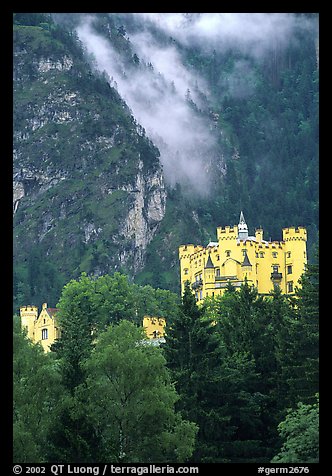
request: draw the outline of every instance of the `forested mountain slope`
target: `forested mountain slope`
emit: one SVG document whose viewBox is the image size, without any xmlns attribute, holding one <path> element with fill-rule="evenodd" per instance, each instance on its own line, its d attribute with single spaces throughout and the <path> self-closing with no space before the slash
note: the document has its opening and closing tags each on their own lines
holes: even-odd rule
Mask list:
<svg viewBox="0 0 332 476">
<path fill-rule="evenodd" d="M 176 14 L 162 17 L 152 14 L 15 14 L 14 25 L 14 289 L 16 307 L 28 302 L 56 304 L 63 283 L 85 271 L 95 275 L 121 270 L 133 277 L 138 283 L 179 291 L 177 247 L 185 242 L 205 244 L 215 238 L 215 227 L 236 224 L 242 209 L 250 230 L 262 225 L 267 239 L 281 239 L 282 226 L 307 226 L 309 239 L 309 257 L 318 237 L 318 21 L 315 14 L 278 14 L 274 17 L 230 17 L 227 21 L 217 13 L 209 29 L 203 28 L 208 14 Z"/>
<path fill-rule="evenodd" d="M 76 40 L 62 28 L 49 21 L 44 23 L 37 19 L 38 25 L 14 24 L 14 285 L 18 304 L 48 298 L 55 305 L 62 285 L 72 276 L 77 276 L 83 271 L 100 274 L 122 269 L 133 273 L 143 267 L 145 250 L 164 215 L 166 195 L 158 151 L 132 116 L 126 105 L 117 92 L 99 75 L 92 73 Z M 33 23 L 26 14 L 20 20 Z"/>
</svg>

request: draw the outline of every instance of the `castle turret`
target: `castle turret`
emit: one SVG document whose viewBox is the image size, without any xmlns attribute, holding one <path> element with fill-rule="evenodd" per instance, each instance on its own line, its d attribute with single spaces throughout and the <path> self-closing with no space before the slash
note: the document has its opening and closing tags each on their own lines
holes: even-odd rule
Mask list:
<svg viewBox="0 0 332 476">
<path fill-rule="evenodd" d="M 289 227 L 282 230 L 283 237 L 285 254 L 285 264 L 286 286 L 286 292 L 290 294 L 294 292 L 298 282 L 305 270 L 307 259 L 306 249 L 307 233 L 306 229 L 303 227 Z"/>
<path fill-rule="evenodd" d="M 263 240 L 263 229 L 261 228 L 259 228 L 255 230 L 255 237 L 257 242 L 262 242 Z"/>
<path fill-rule="evenodd" d="M 21 327 L 27 331 L 27 337 L 33 341 L 34 339 L 34 329 L 35 321 L 37 320 L 38 316 L 38 306 L 29 305 L 27 306 L 20 306 Z"/>
<path fill-rule="evenodd" d="M 242 211 L 241 211 L 239 224 L 238 225 L 238 239 L 240 240 L 244 240 L 248 239 L 248 227 L 244 219 L 244 216 Z"/>
</svg>

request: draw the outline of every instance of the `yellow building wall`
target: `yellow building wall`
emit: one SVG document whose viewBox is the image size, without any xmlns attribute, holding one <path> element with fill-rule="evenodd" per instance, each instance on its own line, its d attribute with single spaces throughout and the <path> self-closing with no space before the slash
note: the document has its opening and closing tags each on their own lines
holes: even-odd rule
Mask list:
<svg viewBox="0 0 332 476">
<path fill-rule="evenodd" d="M 35 306 L 27 305 L 29 306 L 21 306 L 20 309 L 21 323 L 21 327 L 27 331 L 27 336 L 30 340 L 34 341 L 35 333 L 35 321 L 37 320 L 38 316 L 38 308 Z"/>
<path fill-rule="evenodd" d="M 166 323 L 165 319 L 160 317 L 156 317 L 144 316 L 143 321 L 143 327 L 145 331 L 148 338 L 150 339 L 163 338 L 165 335 L 165 329 Z"/>
<path fill-rule="evenodd" d="M 44 302 L 41 312 L 37 321 L 35 325 L 35 343 L 39 342 L 42 346 L 45 352 L 49 351 L 51 346 L 59 336 L 58 326 L 57 322 L 56 317 L 50 316 L 47 310 L 47 304 Z"/>
<path fill-rule="evenodd" d="M 38 306 L 23 306 L 20 308 L 21 324 L 22 328 L 28 329 L 27 336 L 32 342 L 41 344 L 45 352 L 50 351 L 50 347 L 60 335 L 59 327 L 56 319 L 55 312 L 50 313 L 47 309 L 47 303 L 42 304 L 42 309 L 38 317 Z"/>
<path fill-rule="evenodd" d="M 191 245 L 180 245 L 179 251 L 182 294 L 187 280 L 190 284 L 198 302 L 208 296 L 217 296 L 224 293 L 227 283 L 231 282 L 235 287 L 240 287 L 246 277 L 249 283 L 255 286 L 260 294 L 269 294 L 273 289 L 275 284 L 279 285 L 282 293 L 293 294 L 300 278 L 304 271 L 307 262 L 306 251 L 307 234 L 305 228 L 301 227 L 296 228 L 292 227 L 283 229 L 283 241 L 264 242 L 262 229 L 257 229 L 255 235 L 243 240 L 238 240 L 238 226 L 217 227 L 217 242 L 212 242 L 206 247 Z M 246 252 L 251 266 L 242 266 Z M 212 261 L 213 267 L 206 268 L 209 257 Z"/>
</svg>

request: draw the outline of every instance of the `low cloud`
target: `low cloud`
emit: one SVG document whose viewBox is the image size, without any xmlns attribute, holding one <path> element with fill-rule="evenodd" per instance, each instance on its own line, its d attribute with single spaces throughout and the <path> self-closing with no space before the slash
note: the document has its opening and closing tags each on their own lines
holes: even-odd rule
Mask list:
<svg viewBox="0 0 332 476">
<path fill-rule="evenodd" d="M 199 113 L 199 108 L 207 106 L 200 102 L 202 96 L 209 97 L 208 87 L 200 77 L 184 65 L 179 51 L 173 43 L 164 39 L 171 37 L 184 46 L 195 46 L 201 49 L 222 51 L 235 46 L 248 55 L 248 59 L 236 60 L 232 71 L 219 81 L 219 86 L 233 96 L 243 98 L 253 94 L 255 86 L 255 73 L 252 68 L 250 59 L 264 56 L 277 41 L 279 49 L 288 42 L 295 27 L 312 28 L 312 22 L 306 18 L 299 19 L 295 14 L 283 13 L 192 13 L 188 14 L 174 13 L 129 13 L 120 15 L 127 30 L 126 18 L 135 20 L 135 28 L 129 29 L 126 34 L 130 41 L 133 51 L 140 60 L 140 65 L 129 70 L 124 58 L 116 52 L 110 41 L 95 31 L 93 16 L 82 16 L 82 21 L 77 30 L 78 35 L 89 53 L 93 55 L 98 69 L 107 73 L 111 85 L 117 87 L 119 93 L 127 103 L 138 123 L 145 129 L 148 136 L 159 148 L 166 181 L 172 186 L 176 183 L 187 184 L 194 191 L 201 193 L 208 192 L 210 183 L 209 170 L 211 162 L 218 162 L 219 170 L 223 170 L 221 157 L 217 153 L 217 137 L 211 123 Z M 155 33 L 156 31 L 165 34 L 163 38 Z"/>
<path fill-rule="evenodd" d="M 286 44 L 297 27 L 308 29 L 314 28 L 311 18 L 301 17 L 292 13 L 191 13 L 187 14 L 173 13 L 135 13 L 136 17 L 152 24 L 185 45 L 198 45 L 202 48 L 224 48 L 237 46 L 247 53 L 253 56 L 260 56 L 269 50 L 275 40 L 280 44 Z"/>
<path fill-rule="evenodd" d="M 206 163 L 215 146 L 215 138 L 208 125 L 193 108 L 190 99 L 199 105 L 199 96 L 196 92 L 206 88 L 204 82 L 186 69 L 183 65 L 179 54 L 174 46 L 165 47 L 158 44 L 149 32 L 144 32 L 130 36 L 130 40 L 134 50 L 142 62 L 141 66 L 127 70 L 123 59 L 115 50 L 107 39 L 97 34 L 93 27 L 93 18 L 87 18 L 77 29 L 78 36 L 94 59 L 99 70 L 107 72 L 111 85 L 116 85 L 118 91 L 130 108 L 135 118 L 144 128 L 150 139 L 156 144 L 160 151 L 166 182 L 174 186 L 177 182 L 187 184 L 197 192 L 207 192 L 209 188 L 209 180 Z"/>
</svg>

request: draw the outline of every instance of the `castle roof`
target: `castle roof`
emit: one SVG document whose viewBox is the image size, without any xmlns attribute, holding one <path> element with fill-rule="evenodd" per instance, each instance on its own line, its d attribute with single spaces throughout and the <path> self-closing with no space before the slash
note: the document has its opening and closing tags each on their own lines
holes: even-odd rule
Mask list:
<svg viewBox="0 0 332 476">
<path fill-rule="evenodd" d="M 210 255 L 209 255 L 205 268 L 205 269 L 210 268 L 214 268 L 214 266 Z"/>
<path fill-rule="evenodd" d="M 46 308 L 47 313 L 51 316 L 49 317 L 54 317 L 54 315 L 60 310 L 57 308 Z"/>
<path fill-rule="evenodd" d="M 250 260 L 249 259 L 246 251 L 245 249 L 244 259 L 241 265 L 242 266 L 251 266 Z"/>
</svg>

